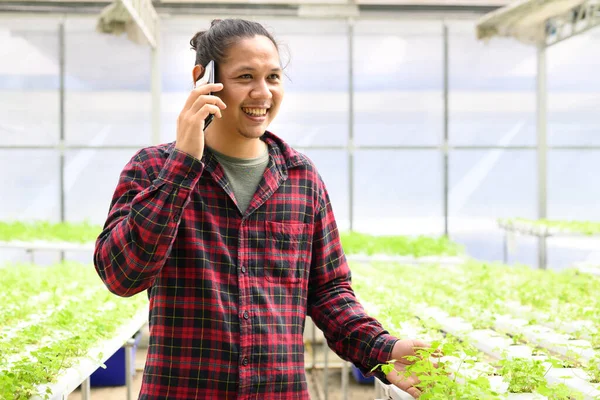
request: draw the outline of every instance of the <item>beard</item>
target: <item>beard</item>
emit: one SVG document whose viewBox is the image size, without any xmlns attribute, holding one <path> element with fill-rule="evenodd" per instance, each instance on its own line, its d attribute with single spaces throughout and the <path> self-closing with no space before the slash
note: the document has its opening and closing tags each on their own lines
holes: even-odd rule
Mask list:
<svg viewBox="0 0 600 400">
<path fill-rule="evenodd" d="M 247 132 L 239 131 L 240 135 L 247 139 L 256 139 L 262 137 L 264 133 L 264 130 L 259 134 L 252 132 Z"/>
<path fill-rule="evenodd" d="M 241 128 L 238 129 L 238 134 L 247 139 L 256 139 L 262 137 L 266 129 L 261 127 L 259 130 L 258 127 L 256 127 L 252 129 L 245 128 L 247 129 Z"/>
</svg>

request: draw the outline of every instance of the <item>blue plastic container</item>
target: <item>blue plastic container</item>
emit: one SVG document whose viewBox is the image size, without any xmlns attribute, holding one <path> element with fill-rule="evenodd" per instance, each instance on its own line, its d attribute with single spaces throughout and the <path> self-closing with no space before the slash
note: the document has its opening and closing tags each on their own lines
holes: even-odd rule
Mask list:
<svg viewBox="0 0 600 400">
<path fill-rule="evenodd" d="M 353 365 L 352 366 L 352 374 L 357 382 L 360 384 L 374 384 L 375 380 L 374 376 L 373 376 L 366 378 L 358 368 Z"/>
<path fill-rule="evenodd" d="M 125 356 L 126 347 L 121 347 L 118 351 L 109 358 L 105 363 L 107 369 L 99 368 L 90 376 L 90 386 L 94 387 L 117 386 L 124 386 L 126 383 L 126 376 L 125 371 L 126 367 Z M 141 337 L 141 333 L 137 333 L 134 337 L 135 342 L 133 346 L 129 349 L 132 353 L 132 362 L 130 374 L 133 376 L 135 373 L 135 355 L 139 341 Z"/>
</svg>

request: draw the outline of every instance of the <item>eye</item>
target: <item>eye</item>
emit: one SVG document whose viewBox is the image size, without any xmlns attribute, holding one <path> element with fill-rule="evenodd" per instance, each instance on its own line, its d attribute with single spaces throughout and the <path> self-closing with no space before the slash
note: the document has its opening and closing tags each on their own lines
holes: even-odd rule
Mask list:
<svg viewBox="0 0 600 400">
<path fill-rule="evenodd" d="M 241 79 L 252 79 L 252 76 L 249 74 L 244 74 L 238 77 Z"/>
<path fill-rule="evenodd" d="M 278 74 L 272 74 L 267 77 L 271 80 L 278 80 L 280 79 L 280 75 Z"/>
</svg>

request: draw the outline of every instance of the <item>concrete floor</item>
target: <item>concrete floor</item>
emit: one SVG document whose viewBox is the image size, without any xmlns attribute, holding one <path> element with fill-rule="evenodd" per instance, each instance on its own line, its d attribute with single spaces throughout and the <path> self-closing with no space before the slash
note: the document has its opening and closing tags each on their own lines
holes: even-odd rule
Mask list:
<svg viewBox="0 0 600 400">
<path fill-rule="evenodd" d="M 316 364 L 315 368 L 311 369 L 313 354 L 311 343 L 307 343 L 306 361 L 307 369 L 307 379 L 309 388 L 309 392 L 312 400 L 373 400 L 375 395 L 374 385 L 370 384 L 361 384 L 357 383 L 353 376 L 349 376 L 349 387 L 347 399 L 343 399 L 343 394 L 341 388 L 341 366 L 342 360 L 338 358 L 335 354 L 328 349 L 328 360 L 329 368 L 327 376 L 328 390 L 326 391 L 324 385 L 325 372 L 322 367 L 324 359 L 323 346 L 321 345 L 314 346 L 314 353 Z M 127 400 L 127 389 L 124 385 L 117 387 L 112 387 L 92 388 L 91 393 L 91 400 Z M 131 399 L 137 399 L 141 387 L 142 375 L 147 349 L 142 344 L 136 351 L 136 374 L 133 380 L 132 393 Z M 81 400 L 81 392 L 77 390 L 68 396 L 68 400 Z"/>
</svg>

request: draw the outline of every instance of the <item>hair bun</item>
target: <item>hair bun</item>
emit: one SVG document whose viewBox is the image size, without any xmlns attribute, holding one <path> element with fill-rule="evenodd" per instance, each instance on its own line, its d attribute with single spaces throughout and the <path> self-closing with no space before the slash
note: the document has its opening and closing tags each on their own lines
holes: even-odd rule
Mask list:
<svg viewBox="0 0 600 400">
<path fill-rule="evenodd" d="M 207 31 L 200 31 L 195 34 L 190 41 L 190 44 L 193 50 L 198 50 L 199 46 L 199 43 L 202 37 L 206 32 Z"/>
<path fill-rule="evenodd" d="M 222 19 L 213 19 L 211 22 L 211 27 L 215 26 L 216 25 L 222 21 Z"/>
</svg>

